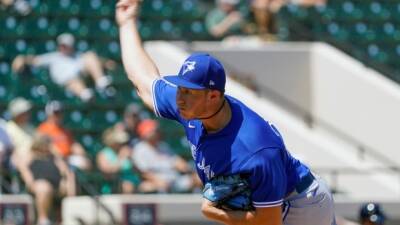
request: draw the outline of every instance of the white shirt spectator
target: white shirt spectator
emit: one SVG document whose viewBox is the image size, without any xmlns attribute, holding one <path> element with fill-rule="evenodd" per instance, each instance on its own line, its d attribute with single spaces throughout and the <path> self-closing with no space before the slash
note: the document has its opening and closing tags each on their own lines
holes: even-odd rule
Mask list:
<svg viewBox="0 0 400 225">
<path fill-rule="evenodd" d="M 133 156 L 133 160 L 135 165 L 141 170 L 145 172 L 152 172 L 158 175 L 162 179 L 170 183 L 177 179 L 179 175 L 175 168 L 176 157 L 171 153 L 171 151 L 166 144 L 160 144 L 157 149 L 145 141 L 141 141 L 134 147 Z"/>
<path fill-rule="evenodd" d="M 80 54 L 67 55 L 57 51 L 57 52 L 46 53 L 38 56 L 37 55 L 35 64 L 38 66 L 49 66 L 50 75 L 52 79 L 55 83 L 59 85 L 63 85 L 67 84 L 71 80 L 77 78 L 84 68 L 84 63 L 82 58 Z"/>
<path fill-rule="evenodd" d="M 25 127 L 21 127 L 17 125 L 14 121 L 8 121 L 6 127 L 7 132 L 12 141 L 15 148 L 15 152 L 19 155 L 22 156 L 29 155 L 32 142 L 32 138 L 34 133 L 34 128 L 29 126 Z"/>
</svg>

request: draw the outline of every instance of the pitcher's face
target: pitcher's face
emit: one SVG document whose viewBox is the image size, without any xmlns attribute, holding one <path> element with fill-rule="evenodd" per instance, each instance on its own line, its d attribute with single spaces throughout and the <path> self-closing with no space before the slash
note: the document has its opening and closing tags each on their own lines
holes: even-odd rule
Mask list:
<svg viewBox="0 0 400 225">
<path fill-rule="evenodd" d="M 176 101 L 179 112 L 182 117 L 187 120 L 201 117 L 207 114 L 207 110 L 209 107 L 210 102 L 208 100 L 207 102 L 209 95 L 208 97 L 209 90 L 202 90 L 190 89 L 182 87 L 179 87 L 177 92 Z"/>
</svg>

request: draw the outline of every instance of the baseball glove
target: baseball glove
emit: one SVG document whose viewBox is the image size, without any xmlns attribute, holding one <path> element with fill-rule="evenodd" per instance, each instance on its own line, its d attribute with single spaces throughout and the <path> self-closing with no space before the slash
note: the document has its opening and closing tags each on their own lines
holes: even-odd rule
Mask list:
<svg viewBox="0 0 400 225">
<path fill-rule="evenodd" d="M 249 211 L 254 210 L 251 200 L 251 193 L 248 182 L 239 175 L 234 175 L 230 176 L 222 176 L 216 177 L 206 183 L 203 192 L 203 197 L 216 204 L 216 207 L 226 210 L 232 210 Z"/>
</svg>

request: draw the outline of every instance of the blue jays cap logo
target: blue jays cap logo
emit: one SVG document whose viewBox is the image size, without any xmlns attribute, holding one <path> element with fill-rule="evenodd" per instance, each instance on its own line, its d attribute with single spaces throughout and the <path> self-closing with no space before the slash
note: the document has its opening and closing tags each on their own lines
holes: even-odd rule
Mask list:
<svg viewBox="0 0 400 225">
<path fill-rule="evenodd" d="M 210 89 L 224 91 L 226 78 L 224 69 L 221 63 L 216 59 L 208 54 L 200 53 L 194 53 L 186 59 L 182 65 L 178 75 L 174 76 L 164 76 L 163 78 L 169 82 L 177 86 L 192 89 L 196 89 L 200 90 L 205 89 Z"/>
<path fill-rule="evenodd" d="M 182 75 L 183 75 L 188 72 L 195 70 L 196 61 L 185 61 L 182 67 L 183 68 Z"/>
</svg>

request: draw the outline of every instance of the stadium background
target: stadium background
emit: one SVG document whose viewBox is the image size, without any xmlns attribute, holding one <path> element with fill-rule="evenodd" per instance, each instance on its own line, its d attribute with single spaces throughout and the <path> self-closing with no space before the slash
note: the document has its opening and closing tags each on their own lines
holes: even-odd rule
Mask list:
<svg viewBox="0 0 400 225">
<path fill-rule="evenodd" d="M 114 20 L 115 1 L 96 0 L 80 1 L 58 0 L 52 1 L 30 0 L 30 14 L 22 15 L 11 7 L 0 11 L 0 109 L 2 118 L 9 119 L 6 109 L 9 102 L 17 96 L 22 96 L 34 102 L 33 120 L 36 125 L 45 119 L 44 106 L 48 101 L 54 99 L 61 100 L 66 106 L 67 110 L 65 123 L 88 151 L 92 159 L 102 147 L 100 137 L 103 130 L 120 121 L 125 104 L 133 101 L 142 104 L 131 84 L 126 78 L 122 67 L 118 37 L 118 30 Z M 326 42 L 372 69 L 393 86 L 399 93 L 400 71 L 400 64 L 398 60 L 400 53 L 400 2 L 393 0 L 378 1 L 368 0 L 336 0 L 327 2 L 326 6 L 304 7 L 291 4 L 283 7 L 276 16 L 276 34 L 271 38 L 278 41 L 303 42 Z M 240 61 L 240 54 L 219 52 L 226 44 L 211 37 L 205 28 L 204 19 L 207 13 L 214 5 L 214 1 L 182 0 L 145 0 L 142 7 L 139 30 L 143 40 L 185 41 L 176 44 L 184 50 L 201 50 L 206 49 L 220 55 L 222 60 L 239 81 L 258 90 L 258 94 L 280 105 L 290 113 L 298 115 L 310 125 L 313 118 L 307 110 L 283 93 L 270 87 L 257 85 L 257 78 L 249 78 L 247 70 L 235 68 L 235 62 Z M 118 90 L 112 104 L 102 96 L 97 96 L 96 101 L 84 104 L 79 100 L 53 83 L 49 77 L 47 69 L 32 69 L 17 76 L 11 71 L 11 62 L 18 54 L 40 54 L 56 49 L 55 37 L 64 31 L 72 34 L 77 38 L 76 47 L 78 51 L 93 50 L 101 56 L 115 60 L 118 64 L 116 69 L 106 72 L 112 76 L 114 86 Z M 349 168 L 329 170 L 326 174 L 339 173 L 349 173 L 355 176 L 359 173 L 369 173 L 377 170 L 399 177 L 399 158 L 372 148 L 361 140 L 354 137 L 350 131 L 333 132 L 340 139 L 349 140 L 361 148 L 360 152 L 367 152 L 365 157 L 376 157 L 386 166 L 364 172 Z M 165 138 L 177 153 L 190 159 L 190 151 L 185 143 L 182 130 L 173 123 L 161 120 Z M 97 172 L 80 175 L 83 181 L 81 195 L 94 195 L 101 194 L 102 179 Z M 399 192 L 393 199 L 387 206 L 389 211 L 400 213 L 399 202 Z M 356 212 L 360 202 L 381 200 L 371 193 L 372 198 L 350 201 L 351 209 Z M 264 46 L 260 42 L 242 38 L 236 44 Z M 398 132 L 399 119 L 393 116 L 392 125 L 388 130 Z M 291 83 L 292 89 L 305 83 L 297 79 Z M 399 150 L 399 142 L 393 142 L 391 151 Z M 195 41 L 216 41 L 216 44 L 200 44 Z M 143 111 L 144 117 L 152 117 L 151 112 Z M 378 107 L 380 102 L 372 102 L 370 107 Z M 287 61 L 288 67 L 295 66 L 295 62 Z M 259 58 L 255 63 L 262 64 L 263 58 Z M 243 2 L 241 10 L 248 10 Z M 256 49 L 249 50 L 250 54 L 260 50 Z M 264 51 L 273 53 L 273 48 Z M 289 44 L 281 48 L 292 48 Z M 336 190 L 339 197 L 342 190 Z M 262 37 L 270 41 L 271 37 Z M 385 135 L 384 129 L 381 136 Z M 85 81 L 90 84 L 90 80 Z"/>
</svg>

